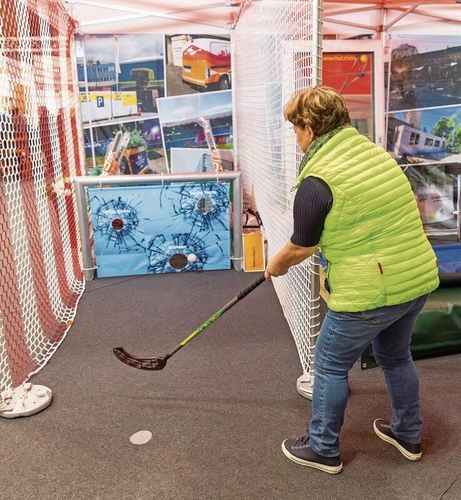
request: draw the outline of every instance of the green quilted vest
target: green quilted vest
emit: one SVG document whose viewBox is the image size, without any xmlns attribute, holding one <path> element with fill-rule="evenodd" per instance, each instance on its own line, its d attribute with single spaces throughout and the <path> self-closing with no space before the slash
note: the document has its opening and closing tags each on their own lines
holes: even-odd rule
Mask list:
<svg viewBox="0 0 461 500">
<path fill-rule="evenodd" d="M 404 303 L 415 299 L 436 289 L 439 283 L 436 256 L 423 230 L 421 219 L 410 184 L 398 164 L 386 151 L 369 140 L 354 128 L 349 127 L 336 134 L 316 152 L 304 167 L 297 180 L 296 187 L 308 176 L 318 177 L 328 183 L 333 195 L 333 205 L 327 217 L 319 245 L 327 262 L 327 272 L 330 291 L 328 306 L 332 311 L 347 312 L 357 312 Z"/>
</svg>

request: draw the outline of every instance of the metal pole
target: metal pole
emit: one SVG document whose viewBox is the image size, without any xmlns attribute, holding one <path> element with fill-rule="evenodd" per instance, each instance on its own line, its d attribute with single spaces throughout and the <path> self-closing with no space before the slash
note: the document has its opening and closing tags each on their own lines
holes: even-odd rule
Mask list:
<svg viewBox="0 0 461 500">
<path fill-rule="evenodd" d="M 312 10 L 312 15 L 313 37 L 311 42 L 312 46 L 312 85 L 314 86 L 322 83 L 322 71 L 323 53 L 322 49 L 323 31 L 323 4 L 322 0 L 311 0 Z M 312 400 L 313 387 L 314 381 L 314 354 L 316 340 L 320 327 L 317 314 L 313 317 L 309 317 L 309 372 L 301 375 L 297 380 L 297 392 L 307 399 Z M 309 274 L 310 278 L 309 283 L 310 294 L 309 301 L 311 306 L 316 303 L 315 309 L 318 312 L 320 306 L 319 302 L 320 298 L 320 281 L 319 262 L 318 251 L 310 258 Z M 312 311 L 315 308 L 311 307 Z"/>
</svg>

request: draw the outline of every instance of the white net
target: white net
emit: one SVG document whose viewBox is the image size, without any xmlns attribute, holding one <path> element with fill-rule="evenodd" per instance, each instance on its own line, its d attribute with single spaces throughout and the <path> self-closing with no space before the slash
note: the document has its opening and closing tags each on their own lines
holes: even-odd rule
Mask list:
<svg viewBox="0 0 461 500">
<path fill-rule="evenodd" d="M 292 210 L 294 194 L 291 190 L 295 183 L 302 154 L 297 145 L 291 124 L 283 119 L 283 107 L 296 90 L 318 84 L 320 80 L 321 40 L 321 2 L 310 0 L 260 0 L 246 3 L 237 21 L 233 35 L 234 111 L 237 145 L 237 163 L 244 175 L 244 205 L 260 212 L 267 238 L 269 258 L 282 249 L 293 233 Z M 318 257 L 314 256 L 307 261 L 290 269 L 289 274 L 274 280 L 275 289 L 294 338 L 298 351 L 304 375 L 310 377 L 313 366 L 313 354 L 315 339 L 319 329 L 319 296 Z"/>
<path fill-rule="evenodd" d="M 78 90 L 75 86 L 72 46 L 74 27 L 60 2 L 48 0 L 0 0 L 0 314 L 0 392 L 20 385 L 45 364 L 60 344 L 72 322 L 83 287 L 75 206 L 71 180 L 76 175 L 83 175 L 83 145 L 79 114 Z"/>
</svg>

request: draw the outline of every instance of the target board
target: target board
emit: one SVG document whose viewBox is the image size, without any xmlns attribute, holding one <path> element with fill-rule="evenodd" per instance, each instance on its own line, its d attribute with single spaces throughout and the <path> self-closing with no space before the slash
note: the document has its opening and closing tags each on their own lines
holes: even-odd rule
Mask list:
<svg viewBox="0 0 461 500">
<path fill-rule="evenodd" d="M 88 188 L 93 233 L 94 249 L 98 277 L 108 277 L 147 274 L 231 269 L 230 182 L 213 182 L 141 186 L 131 186 L 100 188 Z"/>
</svg>

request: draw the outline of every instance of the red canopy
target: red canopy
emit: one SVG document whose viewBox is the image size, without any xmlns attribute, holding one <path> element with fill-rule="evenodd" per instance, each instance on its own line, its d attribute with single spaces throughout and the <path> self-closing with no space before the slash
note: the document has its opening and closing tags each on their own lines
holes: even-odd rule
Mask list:
<svg viewBox="0 0 461 500">
<path fill-rule="evenodd" d="M 183 33 L 227 33 L 238 19 L 239 11 L 246 2 L 239 0 L 196 0 L 192 1 L 172 0 L 68 0 L 66 4 L 71 16 L 79 22 L 81 33 L 162 33 L 166 34 Z M 323 1 L 324 19 L 324 33 L 351 35 L 365 33 L 376 33 L 393 31 L 418 33 L 450 34 L 455 35 L 461 33 L 461 4 L 454 0 L 377 0 L 373 1 L 361 0 Z"/>
</svg>

